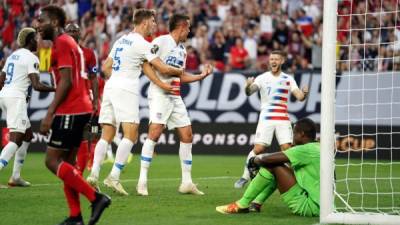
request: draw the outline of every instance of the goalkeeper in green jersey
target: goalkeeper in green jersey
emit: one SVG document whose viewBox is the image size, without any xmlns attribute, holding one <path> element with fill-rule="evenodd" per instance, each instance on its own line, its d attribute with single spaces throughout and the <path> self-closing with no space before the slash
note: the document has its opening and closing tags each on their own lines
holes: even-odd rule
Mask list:
<svg viewBox="0 0 400 225">
<path fill-rule="evenodd" d="M 249 170 L 255 170 L 261 167 L 257 175 L 251 182 L 241 199 L 231 204 L 216 207 L 217 211 L 224 214 L 245 213 L 252 211 L 259 212 L 264 201 L 268 199 L 277 188 L 281 194 L 281 199 L 290 209 L 295 214 L 303 216 L 319 216 L 320 188 L 320 145 L 316 140 L 316 128 L 314 122 L 307 118 L 303 118 L 296 123 L 294 129 L 294 140 L 295 146 L 283 152 L 270 153 L 262 154 L 254 157 L 249 160 Z M 290 163 L 291 167 L 288 167 L 286 163 Z"/>
</svg>

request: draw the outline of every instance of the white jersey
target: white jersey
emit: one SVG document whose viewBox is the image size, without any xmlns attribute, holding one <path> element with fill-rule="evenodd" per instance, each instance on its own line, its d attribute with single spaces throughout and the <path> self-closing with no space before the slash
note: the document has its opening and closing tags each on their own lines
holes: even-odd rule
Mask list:
<svg viewBox="0 0 400 225">
<path fill-rule="evenodd" d="M 126 90 L 134 93 L 139 95 L 139 77 L 141 73 L 142 69 L 142 64 L 146 61 L 151 61 L 158 56 L 154 54 L 157 50 L 154 46 L 144 39 L 141 35 L 137 33 L 132 32 L 126 35 L 125 35 L 120 38 L 115 42 L 111 51 L 108 57 L 113 58 L 112 73 L 110 79 L 106 83 L 105 88 L 118 88 Z"/>
<path fill-rule="evenodd" d="M 153 40 L 152 44 L 153 44 L 159 48 L 156 54 L 157 54 L 164 63 L 171 66 L 178 68 L 185 68 L 186 64 L 186 57 L 187 55 L 185 47 L 183 43 L 177 43 L 170 34 L 160 36 Z M 161 74 L 157 70 L 157 74 L 160 80 L 164 82 L 169 83 L 176 86 L 180 86 L 180 81 L 179 77 L 166 76 Z M 166 95 L 165 91 L 156 85 L 151 82 L 148 92 L 148 96 L 157 95 Z M 180 96 L 179 92 L 173 95 Z"/>
<path fill-rule="evenodd" d="M 293 92 L 295 90 L 299 88 L 296 82 L 293 77 L 285 73 L 281 72 L 279 76 L 275 76 L 270 72 L 266 72 L 256 77 L 254 83 L 260 92 L 261 100 L 261 108 L 260 119 L 271 120 L 289 120 L 288 114 L 287 107 L 288 100 L 290 96 L 289 92 Z"/>
<path fill-rule="evenodd" d="M 26 98 L 28 93 L 28 89 L 31 84 L 30 79 L 28 75 L 34 73 L 39 75 L 39 60 L 37 56 L 27 49 L 21 48 L 11 54 L 7 59 L 5 65 L 2 70 L 6 75 L 4 86 L 0 92 L 0 97 L 11 97 Z"/>
</svg>

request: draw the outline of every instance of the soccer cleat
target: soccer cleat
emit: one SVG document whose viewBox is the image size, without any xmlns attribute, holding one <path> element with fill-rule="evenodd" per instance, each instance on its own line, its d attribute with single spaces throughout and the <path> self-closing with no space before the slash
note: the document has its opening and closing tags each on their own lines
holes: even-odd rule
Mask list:
<svg viewBox="0 0 400 225">
<path fill-rule="evenodd" d="M 103 212 L 111 203 L 111 198 L 108 196 L 104 194 L 97 192 L 96 193 L 96 199 L 91 203 L 92 211 L 91 216 L 89 220 L 88 225 L 93 225 L 97 223 L 97 222 L 100 218 Z"/>
<path fill-rule="evenodd" d="M 128 194 L 120 183 L 120 181 L 116 179 L 111 178 L 113 177 L 108 176 L 103 182 L 106 187 L 110 188 L 115 192 L 121 195 L 129 196 L 128 195 L 130 194 Z"/>
<path fill-rule="evenodd" d="M 235 182 L 234 186 L 236 189 L 240 189 L 242 188 L 247 184 L 248 180 L 244 178 L 241 178 Z"/>
<path fill-rule="evenodd" d="M 98 191 L 100 191 L 100 190 L 98 182 L 98 178 L 92 175 L 89 175 L 86 180 L 87 180 L 88 184 L 90 185 Z"/>
<path fill-rule="evenodd" d="M 249 211 L 252 212 L 260 212 L 261 210 L 262 205 L 254 202 L 252 202 L 249 207 Z"/>
<path fill-rule="evenodd" d="M 189 194 L 200 195 L 204 195 L 204 193 L 202 191 L 198 190 L 196 185 L 192 183 L 182 183 L 179 188 L 178 191 L 183 194 Z"/>
<path fill-rule="evenodd" d="M 148 196 L 148 194 L 147 183 L 140 183 L 140 181 L 137 185 L 136 190 L 137 190 L 137 194 L 141 196 Z"/>
<path fill-rule="evenodd" d="M 67 218 L 58 225 L 84 225 L 84 223 L 81 215 L 74 217 L 69 217 Z"/>
<path fill-rule="evenodd" d="M 11 177 L 8 182 L 8 185 L 12 187 L 30 187 L 31 185 L 31 183 L 21 178 L 13 179 L 15 178 Z"/>
<path fill-rule="evenodd" d="M 240 208 L 235 202 L 227 205 L 219 206 L 216 207 L 216 211 L 221 213 L 224 214 L 232 214 L 243 213 L 247 213 L 249 212 L 249 208 Z"/>
</svg>

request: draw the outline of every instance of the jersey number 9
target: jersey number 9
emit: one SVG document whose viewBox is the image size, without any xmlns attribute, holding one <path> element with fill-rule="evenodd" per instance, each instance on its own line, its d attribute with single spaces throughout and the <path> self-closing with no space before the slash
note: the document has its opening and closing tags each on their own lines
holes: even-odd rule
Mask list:
<svg viewBox="0 0 400 225">
<path fill-rule="evenodd" d="M 11 83 L 14 71 L 14 63 L 10 63 L 7 65 L 6 74 L 5 84 L 9 84 Z"/>
</svg>

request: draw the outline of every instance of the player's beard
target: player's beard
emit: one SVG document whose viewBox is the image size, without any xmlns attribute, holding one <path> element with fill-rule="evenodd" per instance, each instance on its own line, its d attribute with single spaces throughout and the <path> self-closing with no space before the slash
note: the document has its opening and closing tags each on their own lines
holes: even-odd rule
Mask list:
<svg viewBox="0 0 400 225">
<path fill-rule="evenodd" d="M 40 29 L 40 34 L 42 39 L 45 40 L 51 40 L 51 41 L 53 40 L 55 35 L 55 31 L 53 27 L 50 26 L 52 25 L 47 25 L 49 26 L 46 26 Z"/>
</svg>

